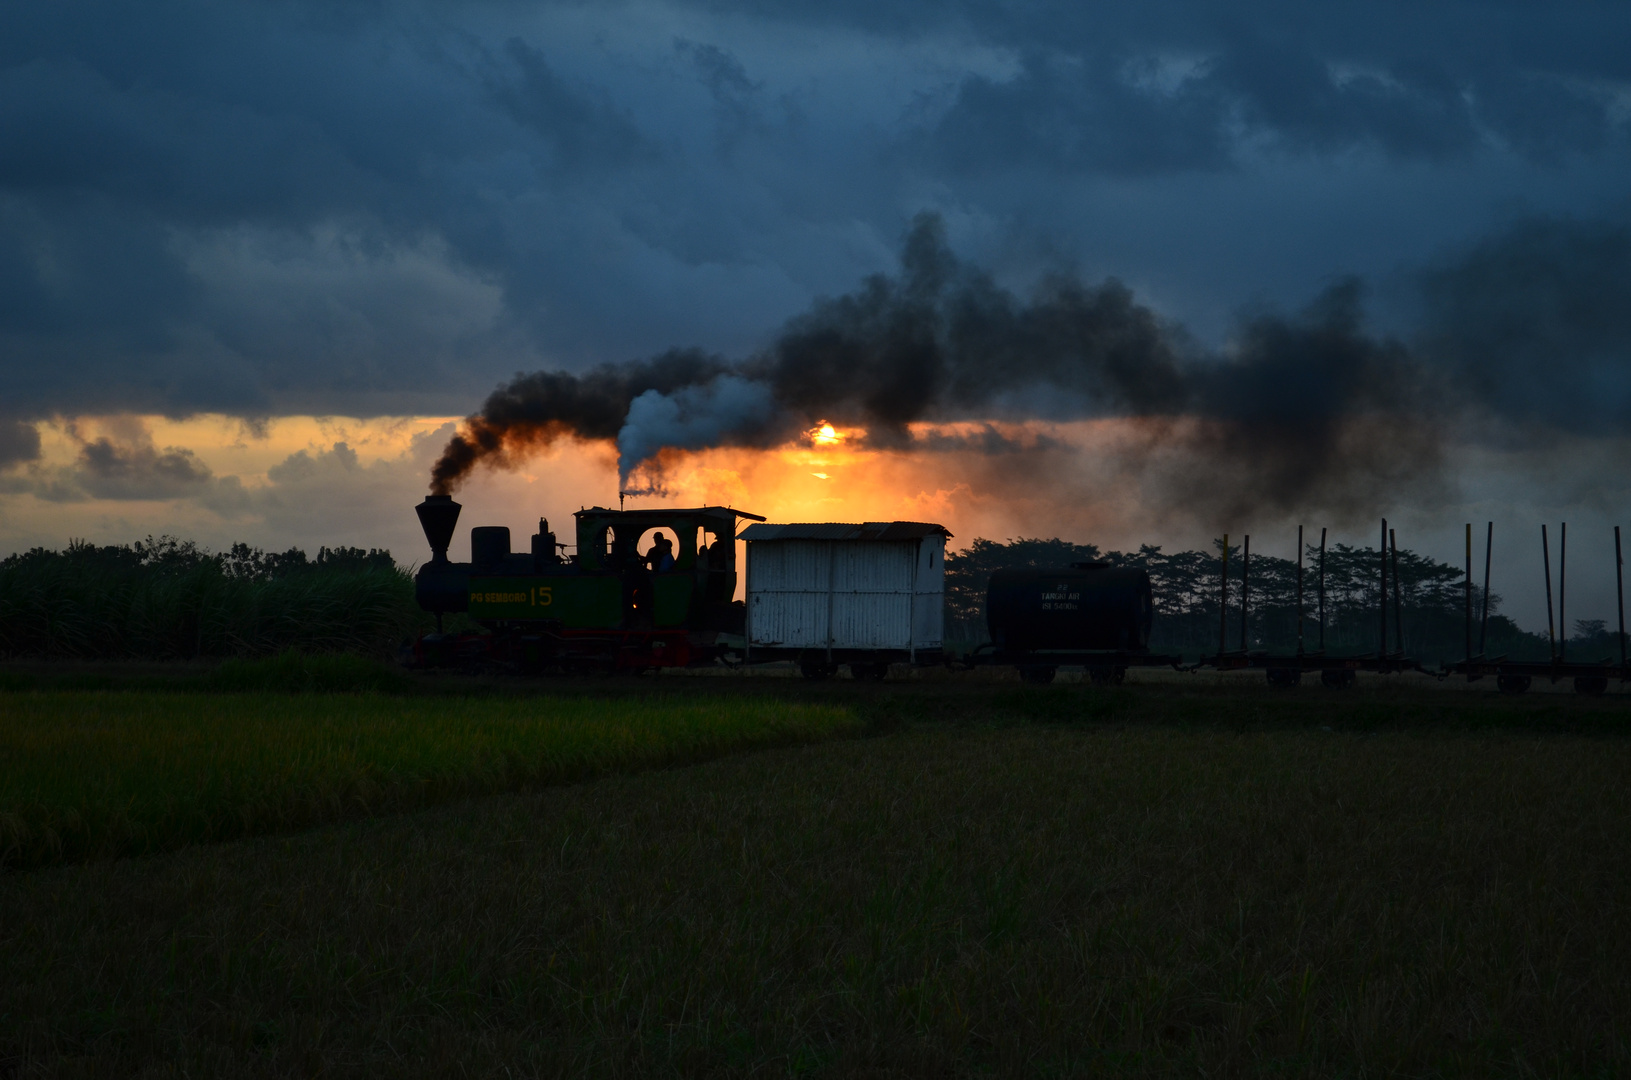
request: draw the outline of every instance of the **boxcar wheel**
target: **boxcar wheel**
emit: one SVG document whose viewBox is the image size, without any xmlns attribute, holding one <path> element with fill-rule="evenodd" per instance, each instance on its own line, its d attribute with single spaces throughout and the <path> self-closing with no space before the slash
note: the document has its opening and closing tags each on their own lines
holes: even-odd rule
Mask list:
<svg viewBox="0 0 1631 1080">
<path fill-rule="evenodd" d="M 1049 684 L 1054 680 L 1056 669 L 1051 666 L 1023 666 L 1019 668 L 1020 679 L 1027 683 L 1041 685 Z"/>
<path fill-rule="evenodd" d="M 1525 692 L 1531 687 L 1531 677 L 1527 675 L 1498 675 L 1497 684 L 1499 691 L 1506 694 L 1517 695 Z"/>
<path fill-rule="evenodd" d="M 1574 688 L 1576 693 L 1595 696 L 1606 692 L 1608 681 L 1607 676 L 1575 676 L 1574 681 Z"/>
<path fill-rule="evenodd" d="M 1346 689 L 1352 687 L 1356 681 L 1356 674 L 1352 669 L 1326 669 L 1321 672 L 1321 681 L 1324 686 L 1331 689 Z"/>
</svg>

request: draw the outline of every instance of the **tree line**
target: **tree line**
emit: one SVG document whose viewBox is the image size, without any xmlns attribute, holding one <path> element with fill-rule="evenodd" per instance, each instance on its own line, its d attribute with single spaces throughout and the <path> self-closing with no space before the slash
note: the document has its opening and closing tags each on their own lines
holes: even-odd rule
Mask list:
<svg viewBox="0 0 1631 1080">
<path fill-rule="evenodd" d="M 62 551 L 36 548 L 0 559 L 0 655 L 88 659 L 181 659 L 271 655 L 291 648 L 318 653 L 348 652 L 383 655 L 427 622 L 414 600 L 412 579 L 387 550 L 321 546 L 315 558 L 298 548 L 273 553 L 241 543 L 215 554 L 188 540 L 152 536 L 131 544 L 101 546 L 74 540 Z"/>
<path fill-rule="evenodd" d="M 99 546 L 74 540 L 61 552 L 37 548 L 0 559 L 0 656 L 179 659 L 273 654 L 285 650 L 384 654 L 431 623 L 414 601 L 412 577 L 385 550 L 342 547 L 269 552 L 240 542 L 217 554 L 175 537 L 151 537 L 131 544 Z M 1003 544 L 983 538 L 946 556 L 946 639 L 953 649 L 967 649 L 987 639 L 984 605 L 988 579 L 997 569 L 1060 567 L 1089 560 L 1144 568 L 1151 576 L 1156 611 L 1151 648 L 1195 659 L 1218 651 L 1222 541 L 1214 541 L 1212 551 L 1167 552 L 1150 544 L 1128 553 L 1055 539 L 1020 539 Z M 1405 549 L 1398 552 L 1399 617 L 1389 614 L 1389 648 L 1399 648 L 1396 625 L 1402 628 L 1404 652 L 1428 665 L 1459 659 L 1464 654 L 1464 570 Z M 1325 551 L 1324 649 L 1331 654 L 1375 653 L 1380 634 L 1377 600 L 1380 551 L 1337 543 Z M 1254 553 L 1251 560 L 1246 648 L 1292 652 L 1299 646 L 1296 561 Z M 1545 660 L 1551 648 L 1545 636 L 1524 632 L 1499 611 L 1503 598 L 1492 594 L 1486 654 Z M 1309 652 L 1320 648 L 1317 546 L 1305 551 L 1301 641 Z M 1568 643 L 1573 659 L 1618 655 L 1618 638 L 1599 620 L 1578 620 Z M 1242 548 L 1229 546 L 1229 601 L 1223 643 L 1229 651 L 1241 646 Z M 1474 595 L 1474 652 L 1483 596 Z"/>
</svg>

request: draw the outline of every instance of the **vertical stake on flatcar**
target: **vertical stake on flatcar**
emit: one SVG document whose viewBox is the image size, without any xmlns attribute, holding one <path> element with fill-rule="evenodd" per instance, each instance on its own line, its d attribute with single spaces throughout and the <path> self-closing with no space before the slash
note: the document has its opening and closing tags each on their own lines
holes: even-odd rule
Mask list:
<svg viewBox="0 0 1631 1080">
<path fill-rule="evenodd" d="M 1245 534 L 1243 540 L 1242 573 L 1243 577 L 1242 594 L 1242 613 L 1240 633 L 1241 643 L 1240 651 L 1245 654 L 1248 649 L 1247 623 L 1249 606 L 1249 534 Z"/>
<path fill-rule="evenodd" d="M 1319 648 L 1322 655 L 1325 650 L 1325 625 L 1326 621 L 1325 602 L 1325 562 L 1327 529 L 1322 527 L 1319 562 L 1318 600 L 1319 604 Z"/>
<path fill-rule="evenodd" d="M 1465 599 L 1465 661 L 1470 664 L 1472 656 L 1472 612 L 1473 608 L 1472 595 L 1473 584 L 1472 577 L 1472 541 L 1471 522 L 1465 526 L 1465 581 L 1464 585 Z"/>
<path fill-rule="evenodd" d="M 1483 598 L 1481 616 L 1481 625 L 1478 656 L 1482 657 L 1486 655 L 1489 612 L 1490 584 L 1490 577 L 1493 531 L 1493 522 L 1489 520 L 1487 524 L 1486 543 L 1486 558 L 1483 588 Z"/>
<path fill-rule="evenodd" d="M 1222 564 L 1220 602 L 1219 657 L 1223 655 L 1226 649 L 1226 623 L 1227 601 L 1229 537 L 1225 532 L 1222 543 Z"/>
<path fill-rule="evenodd" d="M 1541 527 L 1543 544 L 1543 559 L 1545 574 L 1545 587 L 1547 607 L 1549 647 L 1549 662 L 1556 662 L 1556 638 L 1553 620 L 1553 598 L 1552 593 L 1547 528 L 1544 522 Z"/>
<path fill-rule="evenodd" d="M 1394 600 L 1394 614 L 1396 645 L 1401 657 L 1404 652 L 1402 628 L 1402 588 L 1398 565 L 1398 558 L 1395 531 L 1389 529 L 1389 541 L 1391 549 L 1392 569 Z"/>
<path fill-rule="evenodd" d="M 1627 663 L 1626 652 L 1626 638 L 1623 593 L 1623 562 L 1621 548 L 1620 526 L 1615 526 L 1616 579 L 1620 650 L 1622 677 Z"/>
<path fill-rule="evenodd" d="M 1557 655 L 1559 662 L 1563 662 L 1565 658 L 1568 633 L 1565 612 L 1566 590 L 1566 522 L 1561 522 L 1560 527 L 1560 554 L 1558 608 L 1558 644 Z"/>
<path fill-rule="evenodd" d="M 1380 546 L 1379 609 L 1380 631 L 1378 656 L 1383 659 L 1387 654 L 1387 529 L 1386 519 L 1382 519 Z"/>
<path fill-rule="evenodd" d="M 1298 656 L 1302 655 L 1304 651 L 1304 636 L 1303 632 L 1304 614 L 1303 589 L 1304 537 L 1304 527 L 1299 524 L 1298 535 L 1297 587 L 1297 628 Z"/>
</svg>

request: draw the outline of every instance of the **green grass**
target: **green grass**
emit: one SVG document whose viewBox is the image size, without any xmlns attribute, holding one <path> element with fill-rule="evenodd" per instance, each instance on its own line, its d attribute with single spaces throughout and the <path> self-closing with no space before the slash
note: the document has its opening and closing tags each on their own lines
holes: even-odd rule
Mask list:
<svg viewBox="0 0 1631 1080">
<path fill-rule="evenodd" d="M 590 783 L 550 785 L 137 859 L 96 860 L 0 875 L 0 1073 L 30 1076 L 750 1076 L 1611 1076 L 1631 1074 L 1631 950 L 1631 752 L 1625 699 L 1491 693 L 1368 681 L 1346 694 L 1189 681 L 1114 689 L 957 681 L 887 684 L 634 679 L 561 684 L 605 711 L 805 705 L 857 718 L 875 737 L 808 741 L 632 775 L 610 767 Z M 444 709 L 458 698 L 217 695 L 293 709 L 308 701 Z M 524 709 L 529 699 L 497 685 L 479 706 Z"/>
<path fill-rule="evenodd" d="M 324 692 L 417 695 L 437 693 L 460 695 L 487 692 L 493 684 L 473 678 L 445 679 L 417 677 L 398 664 L 352 654 L 311 654 L 291 649 L 273 656 L 252 659 L 234 658 L 217 662 L 195 661 L 166 664 L 120 661 L 62 662 L 20 661 L 0 669 L 0 692 L 128 690 L 183 692 Z"/>
<path fill-rule="evenodd" d="M 62 858 L 150 851 L 193 841 L 215 840 L 534 784 L 574 780 L 611 770 L 690 762 L 736 748 L 824 736 L 858 728 L 854 715 L 841 707 L 789 702 L 695 698 L 684 702 L 555 697 L 461 699 L 274 693 L 203 694 L 134 692 L 23 692 L 0 697 L 0 865 L 35 865 Z M 228 670 L 225 681 L 236 686 L 243 673 Z"/>
</svg>

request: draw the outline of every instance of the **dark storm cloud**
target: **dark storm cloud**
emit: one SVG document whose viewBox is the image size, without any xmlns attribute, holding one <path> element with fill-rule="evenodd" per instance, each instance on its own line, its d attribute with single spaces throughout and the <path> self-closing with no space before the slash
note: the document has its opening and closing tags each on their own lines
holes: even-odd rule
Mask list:
<svg viewBox="0 0 1631 1080">
<path fill-rule="evenodd" d="M 1328 162 L 1356 152 L 1429 167 L 1488 160 L 1554 168 L 1584 158 L 1623 171 L 1631 16 L 1623 7 L 1153 3 L 1149 5 L 674 4 L 666 8 L 421 4 L 409 5 L 16 3 L 0 11 L 0 343 L 8 410 L 27 416 L 94 411 L 365 412 L 447 409 L 518 366 L 578 369 L 686 341 L 737 354 L 764 342 L 789 313 L 885 264 L 889 239 L 923 205 L 950 206 L 988 234 L 1022 221 L 1067 253 L 1087 246 L 1062 214 L 1112 216 L 1079 179 L 1256 175 L 1269 156 Z M 1235 255 L 1229 279 L 1189 285 L 1238 303 L 1270 255 Z M 1159 225 L 1186 195 L 1176 191 L 1138 210 Z M 1272 233 L 1285 223 L 1272 217 L 1224 228 Z M 1112 315 L 1112 297 L 1084 293 L 1073 301 Z M 1150 251 L 1144 265 L 1170 265 L 1185 253 Z M 1339 252 L 1318 273 L 1347 270 Z M 1332 230 L 1351 250 L 1369 241 Z M 693 411 L 657 420 L 684 428 Z"/>
<path fill-rule="evenodd" d="M 1631 425 L 1631 226 L 1604 221 L 1526 220 L 1454 257 L 1448 258 L 1422 276 L 1427 318 L 1423 347 L 1452 374 L 1457 392 L 1518 425 L 1568 429 L 1584 435 L 1623 435 Z"/>
<path fill-rule="evenodd" d="M 492 78 L 491 93 L 507 115 L 536 136 L 547 152 L 546 168 L 566 170 L 615 168 L 654 158 L 657 153 L 627 113 L 606 100 L 591 99 L 575 91 L 552 70 L 542 52 L 518 38 L 510 38 L 503 51 L 518 73 L 510 77 L 498 72 Z"/>
<path fill-rule="evenodd" d="M 674 46 L 677 54 L 688 60 L 696 76 L 711 96 L 716 114 L 717 146 L 727 156 L 753 136 L 773 136 L 774 122 L 765 114 L 764 83 L 751 78 L 741 58 L 715 44 L 678 39 Z M 791 102 L 784 98 L 780 103 L 784 116 L 790 109 L 796 114 Z"/>
<path fill-rule="evenodd" d="M 1477 117 L 1466 97 L 1469 86 L 1438 65 L 1412 60 L 1332 68 L 1331 58 L 1298 43 L 1243 41 L 1219 59 L 1204 79 L 1210 92 L 1235 105 L 1242 122 L 1282 146 L 1294 150 L 1329 152 L 1370 144 L 1397 158 L 1435 158 L 1471 152 L 1478 144 Z"/>
<path fill-rule="evenodd" d="M 390 280 L 393 260 L 433 243 L 451 282 L 443 307 L 460 303 L 462 286 L 524 272 L 500 208 L 482 201 L 541 186 L 538 178 L 625 166 L 650 151 L 618 109 L 555 74 L 537 51 L 514 39 L 488 47 L 455 34 L 439 41 L 423 20 L 309 18 L 299 6 L 208 9 L 163 4 L 141 11 L 92 5 L 13 9 L 0 19 L 0 341 L 20 362 L 12 405 L 40 413 L 131 408 L 180 413 L 202 408 L 261 413 L 290 405 L 325 412 L 323 397 L 446 391 L 472 353 L 488 360 L 516 344 L 494 325 L 485 340 L 428 326 L 393 342 L 393 324 L 419 321 L 424 298 Z M 242 257 L 220 277 L 197 265 L 198 245 L 247 235 L 264 241 L 292 263 L 319 263 L 324 252 L 298 251 L 316 232 L 343 232 L 347 248 L 329 265 L 310 265 L 308 293 L 327 296 L 335 325 L 317 341 L 249 282 L 223 305 L 220 294 L 279 261 L 279 254 Z M 328 286 L 348 274 L 351 292 L 398 288 L 396 297 L 337 311 L 346 298 Z M 500 160 L 517 149 L 529 156 L 518 172 Z M 281 322 L 296 335 L 266 336 L 268 324 Z"/>
<path fill-rule="evenodd" d="M 935 157 L 953 168 L 974 172 L 1005 171 L 1027 167 L 1139 175 L 1181 170 L 1222 168 L 1229 163 L 1234 142 L 1225 128 L 1229 117 L 1228 102 L 1210 88 L 1185 85 L 1168 96 L 1144 92 L 1098 56 L 1088 60 L 1070 54 L 1030 53 L 1024 57 L 1020 74 L 1004 81 L 975 75 L 961 85 L 956 100 L 931 134 Z"/>
<path fill-rule="evenodd" d="M 212 471 L 187 448 L 166 447 L 161 450 L 151 445 L 122 446 L 104 437 L 85 444 L 79 456 L 79 475 L 82 486 L 92 497 L 114 499 L 168 499 L 197 494 L 213 480 Z"/>
<path fill-rule="evenodd" d="M 0 469 L 35 460 L 40 456 L 41 441 L 37 429 L 30 423 L 0 419 Z"/>
<path fill-rule="evenodd" d="M 28 467 L 8 473 L 0 489 L 8 493 L 29 493 L 47 502 L 81 502 L 88 499 L 131 501 L 162 501 L 195 498 L 221 512 L 230 512 L 244 503 L 244 491 L 237 477 L 218 477 L 190 448 L 174 446 L 157 447 L 143 424 L 124 418 L 112 421 L 112 433 L 85 438 L 71 422 L 66 433 L 79 443 L 79 452 L 70 464 L 54 466 L 38 464 L 38 433 L 30 426 L 35 452 Z"/>
<path fill-rule="evenodd" d="M 1613 115 L 1626 105 L 1595 79 L 1626 79 L 1625 62 L 1596 56 L 1597 63 L 1545 64 L 1549 57 L 1534 56 L 1535 66 L 1516 63 L 1509 51 L 1450 46 L 1444 53 L 1414 45 L 1404 26 L 1390 49 L 1365 40 L 1343 40 L 1328 27 L 1269 27 L 1246 20 L 1197 32 L 1194 20 L 1165 42 L 1144 26 L 1125 37 L 1084 41 L 1047 36 L 1021 40 L 1019 70 L 1011 76 L 968 76 L 931 136 L 935 157 L 957 169 L 987 172 L 1032 167 L 1138 175 L 1231 168 L 1244 153 L 1265 150 L 1322 155 L 1371 148 L 1399 160 L 1441 161 L 1471 155 L 1493 142 L 1535 159 L 1551 161 L 1572 153 L 1591 153 L 1625 137 Z M 1522 41 L 1502 43 L 1519 53 L 1530 51 Z"/>
</svg>

